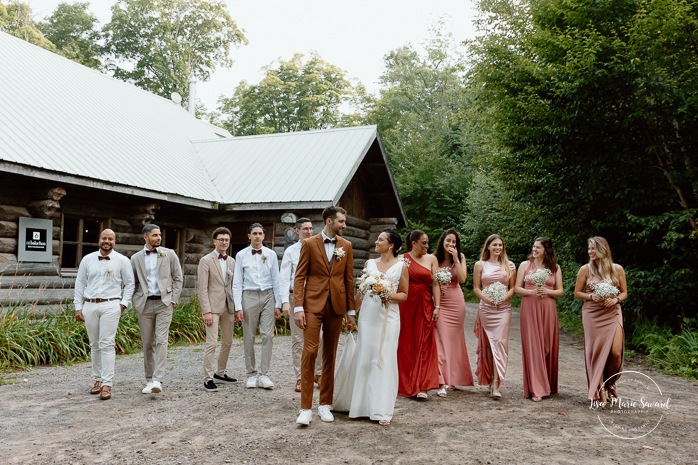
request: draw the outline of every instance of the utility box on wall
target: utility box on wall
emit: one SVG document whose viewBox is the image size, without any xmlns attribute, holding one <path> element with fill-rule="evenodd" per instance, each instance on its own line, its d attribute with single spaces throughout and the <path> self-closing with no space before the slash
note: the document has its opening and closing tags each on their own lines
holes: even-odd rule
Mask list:
<svg viewBox="0 0 698 465">
<path fill-rule="evenodd" d="M 23 217 L 20 217 L 17 243 L 18 253 L 17 261 L 50 263 L 52 260 L 52 242 L 53 224 L 52 220 Z"/>
</svg>

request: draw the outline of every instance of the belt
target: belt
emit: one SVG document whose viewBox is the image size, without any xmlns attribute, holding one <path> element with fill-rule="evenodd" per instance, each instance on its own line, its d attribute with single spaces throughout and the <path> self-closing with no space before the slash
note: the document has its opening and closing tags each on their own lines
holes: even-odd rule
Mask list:
<svg viewBox="0 0 698 465">
<path fill-rule="evenodd" d="M 121 300 L 121 298 L 120 297 L 116 297 L 114 298 L 98 298 L 88 299 L 84 299 L 84 302 L 95 303 L 100 303 L 117 300 Z"/>
<path fill-rule="evenodd" d="M 149 295 L 148 297 L 147 295 L 147 300 L 160 300 L 161 298 L 161 296 L 159 295 Z"/>
</svg>

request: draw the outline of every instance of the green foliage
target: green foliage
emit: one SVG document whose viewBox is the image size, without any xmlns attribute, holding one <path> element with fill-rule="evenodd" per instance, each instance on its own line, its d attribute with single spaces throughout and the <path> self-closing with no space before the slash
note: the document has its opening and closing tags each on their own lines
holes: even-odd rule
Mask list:
<svg viewBox="0 0 698 465">
<path fill-rule="evenodd" d="M 22 39 L 33 44 L 51 51 L 56 51 L 56 46 L 41 33 L 32 17 L 32 12 L 31 8 L 28 4 L 15 1 L 0 3 L 0 31 L 4 32 Z"/>
<path fill-rule="evenodd" d="M 679 375 L 691 379 L 698 379 L 698 320 L 684 317 L 681 331 L 674 335 L 670 328 L 657 326 L 656 321 L 646 321 L 636 326 L 629 344 L 639 349 L 646 353 L 651 364 L 669 373 Z"/>
<path fill-rule="evenodd" d="M 599 234 L 609 239 L 615 260 L 627 268 L 630 296 L 626 315 L 660 316 L 665 322 L 692 311 L 686 307 L 698 289 L 698 255 L 696 221 L 698 202 L 696 97 L 698 88 L 694 39 L 698 13 L 689 2 L 679 0 L 621 1 L 600 3 L 587 0 L 531 0 L 515 3 L 505 0 L 480 1 L 482 35 L 470 47 L 472 63 L 468 79 L 479 119 L 473 127 L 480 135 L 476 161 L 478 169 L 463 219 L 463 228 L 479 238 L 491 231 L 504 232 L 511 255 L 523 254 L 536 234 L 553 237 L 559 257 L 570 262 L 586 262 L 586 237 Z"/>
<path fill-rule="evenodd" d="M 54 44 L 58 53 L 74 61 L 95 69 L 101 66 L 100 56 L 101 50 L 98 42 L 102 36 L 96 28 L 97 22 L 96 16 L 88 11 L 89 4 L 78 2 L 73 4 L 63 3 L 59 4 L 54 12 L 44 22 L 37 24 L 38 28 L 50 42 Z"/>
<path fill-rule="evenodd" d="M 231 66 L 230 50 L 232 46 L 247 43 L 247 39 L 228 13 L 224 2 L 215 0 L 119 0 L 112 8 L 112 17 L 110 22 L 104 26 L 105 52 L 113 62 L 109 67 L 117 78 L 134 82 L 139 87 L 168 98 L 174 91 L 187 96 L 188 78 L 193 77 L 206 81 L 218 66 Z"/>
<path fill-rule="evenodd" d="M 325 61 L 316 54 L 312 54 L 307 60 L 302 54 L 296 54 L 288 61 L 280 60 L 277 65 L 273 63 L 263 68 L 266 76 L 257 84 L 249 84 L 243 81 L 236 88 L 233 97 L 220 99 L 219 112 L 224 115 L 223 123 L 225 128 L 235 135 L 265 134 L 331 128 L 349 121 L 340 108 L 354 101 L 363 90 L 360 86 L 354 87 L 346 77 L 344 71 Z"/>
<path fill-rule="evenodd" d="M 367 118 L 370 123 L 377 124 L 392 171 L 412 229 L 424 229 L 434 242 L 443 230 L 456 225 L 462 215 L 462 204 L 466 199 L 472 171 L 468 152 L 469 148 L 464 139 L 462 129 L 467 105 L 463 89 L 463 73 L 465 65 L 459 49 L 453 43 L 452 37 L 435 30 L 421 53 L 410 46 L 404 46 L 389 53 L 386 57 L 386 69 L 381 78 L 383 88 Z"/>
</svg>

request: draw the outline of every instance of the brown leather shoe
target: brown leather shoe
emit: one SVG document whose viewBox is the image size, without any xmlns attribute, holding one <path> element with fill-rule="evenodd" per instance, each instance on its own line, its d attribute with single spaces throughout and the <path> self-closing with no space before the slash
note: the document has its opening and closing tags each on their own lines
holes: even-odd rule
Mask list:
<svg viewBox="0 0 698 465">
<path fill-rule="evenodd" d="M 295 392 L 301 392 L 301 380 L 297 380 L 295 387 Z"/>
<path fill-rule="evenodd" d="M 109 400 L 111 397 L 111 387 L 106 385 L 101 387 L 100 394 L 100 399 L 103 400 Z"/>
<path fill-rule="evenodd" d="M 93 386 L 90 390 L 90 394 L 95 395 L 100 393 L 101 385 L 101 381 L 95 381 L 94 385 Z"/>
<path fill-rule="evenodd" d="M 315 375 L 314 382 L 318 385 L 318 389 L 320 389 L 321 385 L 321 375 Z"/>
</svg>

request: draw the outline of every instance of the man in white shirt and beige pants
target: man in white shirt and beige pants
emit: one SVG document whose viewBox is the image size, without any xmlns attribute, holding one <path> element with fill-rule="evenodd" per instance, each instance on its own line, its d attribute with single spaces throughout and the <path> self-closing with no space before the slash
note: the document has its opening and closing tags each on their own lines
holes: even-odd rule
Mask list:
<svg viewBox="0 0 698 465">
<path fill-rule="evenodd" d="M 254 222 L 248 229 L 249 246 L 237 253 L 235 263 L 235 270 L 233 278 L 233 296 L 237 318 L 243 320 L 243 342 L 247 375 L 246 388 L 256 388 L 273 389 L 274 385 L 268 373 L 271 362 L 275 319 L 281 319 L 281 291 L 279 281 L 279 267 L 276 252 L 262 245 L 265 235 L 263 225 Z M 254 346 L 255 335 L 259 327 L 262 347 L 259 368 L 256 365 Z"/>
<path fill-rule="evenodd" d="M 74 305 L 76 310 L 76 320 L 84 321 L 91 348 L 91 357 L 94 385 L 90 390 L 90 394 L 99 394 L 101 400 L 110 400 L 113 383 L 115 360 L 115 338 L 122 311 L 128 306 L 134 293 L 135 283 L 131 264 L 128 258 L 113 250 L 116 241 L 114 232 L 108 228 L 100 233 L 99 250 L 83 257 L 80 263 L 75 285 Z"/>
<path fill-rule="evenodd" d="M 313 224 L 309 218 L 299 218 L 296 222 L 295 229 L 299 241 L 285 249 L 280 268 L 280 285 L 282 292 L 282 311 L 290 320 L 290 324 L 292 343 L 292 361 L 296 382 L 294 390 L 301 393 L 301 358 L 303 349 L 304 337 L 304 332 L 295 323 L 291 315 L 291 308 L 290 301 L 293 300 L 293 288 L 295 272 L 297 267 L 301 250 L 302 241 L 312 236 L 314 232 Z M 317 356 L 315 366 L 315 382 L 319 385 L 321 381 L 322 347 L 322 339 L 320 338 Z M 289 290 L 289 295 L 284 291 Z"/>
</svg>

